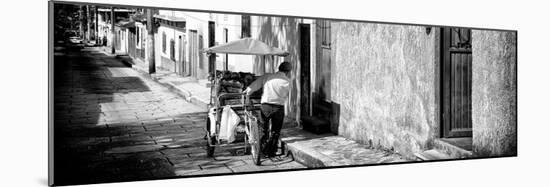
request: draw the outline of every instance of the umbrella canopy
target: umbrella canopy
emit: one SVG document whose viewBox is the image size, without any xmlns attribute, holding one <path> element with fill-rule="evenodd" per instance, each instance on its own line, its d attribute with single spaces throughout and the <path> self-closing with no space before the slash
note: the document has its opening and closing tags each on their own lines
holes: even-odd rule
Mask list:
<svg viewBox="0 0 550 187">
<path fill-rule="evenodd" d="M 278 48 L 272 47 L 268 45 L 261 41 L 250 38 L 244 38 L 238 40 L 212 47 L 205 50 L 206 53 L 220 53 L 233 54 L 256 55 L 272 55 L 285 56 L 289 54 L 288 52 Z"/>
</svg>

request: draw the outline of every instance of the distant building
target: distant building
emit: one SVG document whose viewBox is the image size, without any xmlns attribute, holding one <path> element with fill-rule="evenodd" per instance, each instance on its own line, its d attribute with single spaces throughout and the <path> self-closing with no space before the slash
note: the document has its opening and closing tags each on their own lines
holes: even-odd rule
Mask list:
<svg viewBox="0 0 550 187">
<path fill-rule="evenodd" d="M 133 9 L 126 9 L 118 8 L 114 9 L 115 17 L 116 18 L 115 23 L 115 35 L 112 35 L 111 30 L 112 25 L 111 10 L 110 8 L 98 8 L 98 23 L 97 34 L 100 41 L 100 45 L 111 47 L 111 40 L 114 39 L 115 41 L 115 50 L 122 52 L 127 52 L 127 32 L 126 27 L 120 27 L 128 22 L 129 15 L 133 13 Z"/>
<path fill-rule="evenodd" d="M 146 26 L 147 22 L 146 21 L 146 17 L 143 9 L 138 9 L 135 14 L 131 15 L 130 19 L 134 26 L 129 28 L 129 38 L 128 42 L 129 50 L 129 56 L 133 58 L 135 62 L 139 65 L 146 66 L 146 43 L 147 31 Z"/>
<path fill-rule="evenodd" d="M 215 45 L 229 42 L 241 38 L 241 15 L 214 14 L 191 12 L 161 10 L 155 17 L 159 25 L 155 38 L 156 44 L 155 48 L 156 60 L 159 64 L 159 68 L 168 71 L 175 72 L 179 75 L 184 76 L 190 76 L 199 79 L 204 79 L 208 77 L 209 65 L 209 58 L 203 51 L 211 42 Z M 252 62 L 250 57 L 243 58 L 237 55 L 216 54 L 216 59 L 214 68 L 218 70 L 244 71 L 251 70 Z M 243 60 L 248 60 L 248 63 L 242 63 Z"/>
</svg>

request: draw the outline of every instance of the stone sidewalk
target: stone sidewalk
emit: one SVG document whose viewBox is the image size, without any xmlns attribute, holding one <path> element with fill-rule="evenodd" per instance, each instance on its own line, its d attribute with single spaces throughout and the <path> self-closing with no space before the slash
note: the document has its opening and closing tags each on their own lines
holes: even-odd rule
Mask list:
<svg viewBox="0 0 550 187">
<path fill-rule="evenodd" d="M 309 168 L 316 168 L 340 166 L 363 165 L 368 165 L 388 163 L 411 162 L 398 154 L 388 151 L 373 148 L 346 138 L 332 134 L 326 134 L 318 135 L 296 128 L 287 128 L 282 130 L 282 140 L 285 144 L 288 150 L 292 155 L 295 160 L 303 164 Z"/>
</svg>

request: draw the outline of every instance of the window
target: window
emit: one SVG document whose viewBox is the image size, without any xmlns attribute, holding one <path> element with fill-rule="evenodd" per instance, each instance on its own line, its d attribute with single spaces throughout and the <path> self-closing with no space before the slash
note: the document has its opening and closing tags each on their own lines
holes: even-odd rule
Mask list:
<svg viewBox="0 0 550 187">
<path fill-rule="evenodd" d="M 138 48 L 140 48 L 140 36 L 141 32 L 140 34 L 140 29 L 136 29 L 136 41 L 137 39 L 136 46 Z"/>
<path fill-rule="evenodd" d="M 162 49 L 163 53 L 167 54 L 166 53 L 166 36 L 165 32 L 163 32 L 162 37 Z"/>
<path fill-rule="evenodd" d="M 242 15 L 242 17 L 241 22 L 242 20 L 241 27 L 241 38 L 251 37 L 251 20 L 249 15 Z"/>
<path fill-rule="evenodd" d="M 183 28 L 184 30 L 185 26 L 185 22 L 175 22 L 175 27 L 179 28 Z"/>
<path fill-rule="evenodd" d="M 175 42 L 172 38 L 170 41 L 170 59 L 174 61 L 175 61 Z"/>
<path fill-rule="evenodd" d="M 471 51 L 471 31 L 470 29 L 456 28 L 451 28 L 451 37 L 450 39 L 452 48 L 460 49 L 470 49 Z"/>
<path fill-rule="evenodd" d="M 321 46 L 326 48 L 330 48 L 331 44 L 331 30 L 330 21 L 326 20 L 319 20 L 319 28 L 321 35 Z"/>
</svg>

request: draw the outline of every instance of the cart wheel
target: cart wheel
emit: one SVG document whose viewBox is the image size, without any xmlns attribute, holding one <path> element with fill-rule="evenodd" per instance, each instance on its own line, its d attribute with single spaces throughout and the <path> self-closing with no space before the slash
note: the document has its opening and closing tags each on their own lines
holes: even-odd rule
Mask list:
<svg viewBox="0 0 550 187">
<path fill-rule="evenodd" d="M 244 154 L 249 154 L 247 153 L 251 150 L 248 149 L 248 146 L 251 144 L 249 144 L 247 136 L 244 136 Z"/>
<path fill-rule="evenodd" d="M 248 134 L 249 138 L 249 142 L 251 146 L 251 153 L 253 161 L 256 165 L 261 165 L 261 155 L 262 157 L 261 150 L 261 144 L 259 138 L 260 140 L 260 132 L 258 128 L 258 124 L 256 123 L 255 125 L 251 125 L 249 126 L 250 130 L 250 133 Z"/>
</svg>

